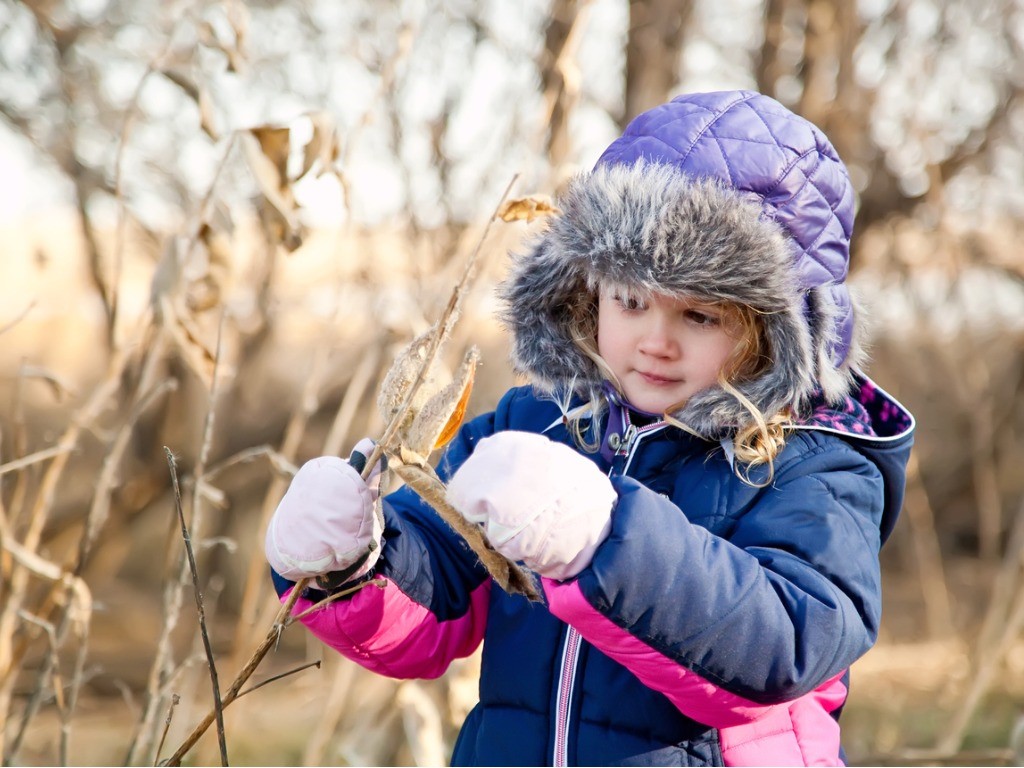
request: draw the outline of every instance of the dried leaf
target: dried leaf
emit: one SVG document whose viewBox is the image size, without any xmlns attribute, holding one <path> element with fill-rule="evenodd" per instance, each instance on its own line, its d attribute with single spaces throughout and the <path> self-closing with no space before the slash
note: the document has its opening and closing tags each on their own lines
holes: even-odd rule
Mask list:
<svg viewBox="0 0 1024 768">
<path fill-rule="evenodd" d="M 307 116 L 312 124 L 312 135 L 310 141 L 305 145 L 303 165 L 298 178 L 301 178 L 307 174 L 319 159 L 321 173 L 331 168 L 338 155 L 338 145 L 335 125 L 329 114 L 323 112 L 311 113 Z"/>
<path fill-rule="evenodd" d="M 476 367 L 479 361 L 479 351 L 472 347 L 466 354 L 460 367 L 451 383 L 439 390 L 435 389 L 427 401 L 414 415 L 412 422 L 404 433 L 400 433 L 403 443 L 418 453 L 428 455 L 436 448 L 443 446 L 454 436 L 462 422 L 471 391 Z"/>
<path fill-rule="evenodd" d="M 436 439 L 433 447 L 437 449 L 442 447 L 453 439 L 465 418 L 467 408 L 472 390 L 475 377 L 475 365 L 470 368 L 468 377 L 462 385 L 463 389 L 460 397 L 453 412 L 444 426 L 440 434 Z"/>
<path fill-rule="evenodd" d="M 287 164 L 288 146 L 283 143 L 289 133 L 288 129 L 261 126 L 242 136 L 242 144 L 248 161 L 258 185 L 265 205 L 261 212 L 268 227 L 278 242 L 293 251 L 301 242 L 301 230 L 294 214 L 295 208 L 293 195 L 284 174 Z"/>
<path fill-rule="evenodd" d="M 510 222 L 524 220 L 530 223 L 535 219 L 561 214 L 561 210 L 551 203 L 550 198 L 540 195 L 534 195 L 523 198 L 508 200 L 498 211 L 498 217 L 506 222 Z"/>
<path fill-rule="evenodd" d="M 425 374 L 425 378 L 409 408 L 406 416 L 396 435 L 398 444 L 424 457 L 451 439 L 461 423 L 472 386 L 475 369 L 479 361 L 479 351 L 472 347 L 466 354 L 457 374 L 447 384 L 442 365 L 436 361 Z M 396 359 L 382 384 L 378 398 L 378 408 L 384 421 L 390 421 L 403 403 L 423 364 L 434 330 L 431 329 L 413 341 Z"/>
<path fill-rule="evenodd" d="M 234 45 L 224 52 L 228 54 L 229 70 L 235 72 L 241 72 L 245 69 L 246 58 L 245 53 L 248 42 L 248 34 L 250 19 L 250 12 L 245 3 L 234 0 L 225 4 L 226 14 L 235 36 Z"/>
<path fill-rule="evenodd" d="M 185 303 L 192 312 L 203 312 L 218 306 L 230 280 L 231 250 L 230 242 L 224 233 L 216 231 L 208 224 L 204 223 L 201 227 L 191 263 L 185 266 L 185 274 L 187 281 L 185 289 Z"/>
<path fill-rule="evenodd" d="M 378 410 L 385 423 L 389 423 L 404 402 L 406 397 L 422 366 L 434 332 L 432 328 L 412 341 L 396 358 L 383 381 L 377 399 Z M 431 370 L 426 373 L 426 378 L 411 404 L 405 421 L 406 425 L 410 424 L 414 416 L 440 387 L 436 381 L 436 366 L 432 366 Z"/>
<path fill-rule="evenodd" d="M 197 102 L 199 99 L 199 88 L 191 78 L 184 73 L 177 69 L 168 67 L 159 70 L 161 74 L 184 91 L 190 98 Z"/>
<path fill-rule="evenodd" d="M 200 118 L 200 126 L 207 135 L 214 141 L 218 141 L 221 136 L 217 127 L 216 110 L 212 99 L 205 87 L 200 87 L 197 102 L 199 108 Z"/>
<path fill-rule="evenodd" d="M 164 297 L 161 301 L 161 315 L 163 326 L 169 333 L 184 361 L 205 384 L 211 386 L 215 367 L 215 355 L 201 339 L 201 333 L 196 325 L 187 314 L 176 311 L 169 297 Z"/>
<path fill-rule="evenodd" d="M 207 89 L 202 84 L 197 84 L 194 80 L 179 69 L 171 67 L 167 67 L 160 70 L 161 74 L 180 88 L 197 104 L 200 115 L 200 127 L 215 141 L 219 139 L 219 132 L 216 127 L 216 110 L 212 99 Z"/>
<path fill-rule="evenodd" d="M 287 166 L 290 150 L 290 128 L 286 126 L 279 126 L 263 125 L 250 129 L 250 133 L 255 136 L 264 155 L 272 162 L 277 174 L 277 185 L 279 189 L 284 188 L 287 177 Z"/>
</svg>

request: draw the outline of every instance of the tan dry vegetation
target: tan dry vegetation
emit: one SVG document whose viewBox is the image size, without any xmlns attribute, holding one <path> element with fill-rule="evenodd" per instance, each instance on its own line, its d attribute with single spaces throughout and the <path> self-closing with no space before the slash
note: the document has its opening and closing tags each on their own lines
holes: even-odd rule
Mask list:
<svg viewBox="0 0 1024 768">
<path fill-rule="evenodd" d="M 343 452 L 362 434 L 378 434 L 381 426 L 372 403 L 379 379 L 398 348 L 439 314 L 466 255 L 445 269 L 428 241 L 417 252 L 395 235 L 319 232 L 275 268 L 270 312 L 256 343 L 246 345 L 244 308 L 251 305 L 244 239 L 235 248 L 233 283 L 224 282 L 223 306 L 237 313 L 236 335 L 223 357 L 231 394 L 219 397 L 208 468 L 227 456 L 269 443 L 298 463 L 326 449 Z M 162 362 L 178 386 L 139 418 L 111 488 L 111 513 L 84 575 L 96 601 L 89 628 L 89 659 L 80 707 L 86 724 L 97 706 L 107 711 L 106 729 L 72 722 L 71 763 L 83 763 L 124 761 L 167 613 L 161 583 L 182 551 L 175 532 L 168 474 L 156 451 L 163 443 L 179 454 L 186 474 L 200 458 L 208 396 L 200 365 L 179 348 Z M 18 260 L 4 282 L 6 306 L 31 303 L 31 310 L 5 334 L 1 397 L 11 405 L 7 420 L 25 439 L 28 454 L 53 442 L 92 389 L 100 385 L 107 361 L 103 346 L 102 314 L 78 311 L 90 302 L 88 280 L 74 268 L 80 258 L 71 236 L 61 241 L 50 221 L 40 229 L 60 245 L 34 244 L 45 256 Z M 227 469 L 216 481 L 206 535 L 214 547 L 197 546 L 214 644 L 229 677 L 268 628 L 267 609 L 274 605 L 262 560 L 262 524 L 284 486 L 264 459 Z M 345 741 L 353 762 L 393 762 L 412 748 L 442 760 L 456 722 L 466 710 L 466 686 L 453 682 L 399 685 L 351 669 L 347 672 L 365 704 L 348 717 L 367 743 Z M 93 502 L 111 434 L 102 426 L 83 437 L 67 465 L 38 551 L 54 563 L 66 561 L 80 543 L 84 513 Z M 449 344 L 455 353 L 471 338 L 484 352 L 470 415 L 510 383 L 503 340 L 491 320 L 487 291 L 471 292 L 463 308 L 469 318 Z M 173 747 L 201 716 L 209 694 L 205 666 L 196 655 L 196 634 L 187 599 L 184 618 L 170 634 L 173 659 L 191 661 L 171 688 L 182 695 L 165 742 Z M 352 697 L 335 682 L 343 677 L 325 670 L 300 673 L 317 681 L 293 703 L 305 725 L 320 723 L 320 750 L 328 750 L 340 704 L 324 711 L 330 697 L 343 703 Z M 125 272 L 121 334 L 144 322 L 153 264 L 145 254 L 135 254 Z M 47 648 L 46 634 L 26 624 L 15 639 L 32 635 L 13 693 L 19 705 L 31 694 Z M 54 762 L 51 702 L 29 731 L 19 761 Z M 268 688 L 226 712 L 231 728 L 267 732 L 255 713 L 265 713 Z M 281 659 L 291 661 L 323 650 L 309 647 L 300 630 L 291 630 L 261 676 L 283 671 Z M 523 230 L 519 224 L 489 239 L 482 283 L 492 283 L 509 237 Z M 210 334 L 195 341 L 214 348 L 216 326 L 200 314 L 193 330 Z M 115 420 L 127 405 L 115 398 L 102 411 L 103 420 Z M 47 338 L 74 332 L 76 340 L 55 353 Z M 361 392 L 348 403 L 343 398 L 352 380 L 362 377 Z M 44 585 L 35 585 L 26 603 L 39 610 Z M 37 374 L 59 383 L 59 399 L 52 385 L 25 378 Z M 294 682 L 274 684 L 289 700 Z M 265 748 L 254 746 L 251 760 L 260 761 Z M 442 724 L 439 712 L 455 710 Z M 307 698 L 316 715 L 302 709 Z M 27 470 L 38 481 L 38 465 Z M 308 731 L 291 744 L 309 740 Z"/>
<path fill-rule="evenodd" d="M 280 461 L 273 465 L 264 453 L 209 480 L 196 547 L 212 641 L 223 687 L 268 630 L 276 607 L 262 560 L 262 525 L 287 482 L 287 468 L 330 448 L 342 454 L 363 434 L 379 435 L 382 426 L 372 403 L 381 378 L 398 349 L 440 313 L 478 232 L 467 232 L 446 262 L 432 232 L 413 245 L 396 233 L 315 232 L 298 251 L 275 261 L 266 316 L 257 311 L 252 275 L 259 271 L 259 238 L 237 229 L 219 305 L 233 312 L 222 353 L 224 370 L 208 457 L 201 462 L 209 391 L 199 361 L 169 343 L 158 368 L 177 384 L 138 415 L 109 487 L 110 511 L 83 576 L 93 599 L 81 692 L 71 717 L 62 723 L 78 640 L 65 642 L 56 679 L 26 731 L 15 762 L 29 766 L 60 762 L 62 725 L 68 764 L 124 764 L 146 706 L 168 612 L 165 585 L 176 582 L 182 550 L 162 445 L 178 453 L 187 502 L 199 463 L 209 468 L 242 451 L 269 445 Z M 852 762 L 957 762 L 930 752 L 958 710 L 979 664 L 975 645 L 998 563 L 964 555 L 955 542 L 974 518 L 955 519 L 948 505 L 935 503 L 931 536 L 941 540 L 937 562 L 943 590 L 925 589 L 929 562 L 916 542 L 929 531 L 904 519 L 885 553 L 886 605 L 880 642 L 854 669 L 851 696 L 844 715 L 846 746 Z M 439 681 L 400 683 L 365 673 L 291 627 L 250 680 L 254 684 L 321 658 L 324 663 L 245 695 L 225 711 L 226 742 L 234 764 L 434 764 L 444 761 L 476 692 L 475 660 L 464 662 Z M 0 338 L 0 402 L 4 402 L 4 449 L 26 455 L 53 445 L 102 379 L 110 361 L 104 347 L 103 314 L 80 265 L 72 221 L 56 217 L 4 234 L 10 249 L 1 288 L 9 318 L 31 304 L 31 310 Z M 856 279 L 880 302 L 874 369 L 879 379 L 916 411 L 922 425 L 918 444 L 929 489 L 946 488 L 974 505 L 974 489 L 961 481 L 973 459 L 962 450 L 964 395 L 940 384 L 959 372 L 954 363 L 969 351 L 996 392 L 1016 381 L 1006 356 L 1017 337 L 1004 331 L 938 337 L 926 318 L 902 325 L 897 312 L 915 283 L 867 263 Z M 38 553 L 52 563 L 67 563 L 80 543 L 86 512 L 103 489 L 100 479 L 139 375 L 129 367 L 120 390 L 102 408 L 96 426 L 83 432 L 61 478 Z M 161 686 L 132 763 L 150 763 L 161 737 L 166 758 L 211 708 L 210 684 L 187 583 L 178 622 L 170 632 Z M 470 341 L 483 349 L 469 415 L 487 408 L 512 381 L 506 362 L 506 342 L 493 320 L 490 287 L 502 270 L 503 255 L 527 230 L 515 223 L 501 227 L 485 247 L 486 262 L 446 358 L 453 366 Z M 998 662 L 996 675 L 966 735 L 964 760 L 984 764 L 1008 763 L 1007 737 L 1024 687 L 1024 648 L 1016 640 Z M 14 638 L 29 642 L 13 687 L 9 724 L 21 719 L 49 649 L 46 631 L 26 619 Z M 133 252 L 124 272 L 121 338 L 143 324 L 156 255 Z M 45 463 L 3 478 L 7 514 L 27 508 Z M 210 728 L 185 762 L 217 763 L 216 729 Z M 198 342 L 216 348 L 217 315 L 197 313 Z M 30 612 L 44 613 L 45 579 L 32 582 L 25 604 Z M 1016 494 L 1020 476 L 1004 466 L 993 479 L 1003 494 Z M 936 600 L 946 604 L 948 625 L 937 625 Z M 20 502 L 12 477 L 25 482 L 27 499 Z M 31 231 L 38 240 L 17 246 Z M 7 725 L 8 746 L 17 730 Z M 55 684 L 66 698 L 53 700 Z"/>
</svg>

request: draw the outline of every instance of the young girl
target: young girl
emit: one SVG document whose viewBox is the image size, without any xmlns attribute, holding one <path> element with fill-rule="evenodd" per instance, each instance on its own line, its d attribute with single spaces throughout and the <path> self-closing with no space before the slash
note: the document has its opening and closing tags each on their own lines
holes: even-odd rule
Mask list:
<svg viewBox="0 0 1024 768">
<path fill-rule="evenodd" d="M 494 548 L 539 574 L 543 603 L 503 593 L 433 510 L 405 488 L 384 499 L 384 528 L 374 524 L 375 493 L 344 460 L 327 457 L 310 462 L 299 471 L 270 524 L 266 549 L 281 596 L 300 578 L 340 571 L 355 578 L 383 576 L 387 587 L 360 590 L 303 619 L 315 636 L 366 668 L 394 677 L 435 677 L 483 643 L 480 698 L 455 744 L 452 764 L 563 765 L 659 765 L 842 764 L 838 718 L 847 693 L 848 668 L 875 642 L 881 613 L 879 553 L 901 506 L 914 422 L 911 415 L 862 374 L 858 310 L 845 285 L 855 198 L 845 168 L 821 131 L 769 98 L 748 91 L 685 95 L 639 116 L 605 152 L 594 170 L 575 179 L 561 203 L 564 212 L 513 267 L 501 290 L 517 368 L 533 381 L 506 394 L 493 412 L 467 423 L 438 464 L 453 506 L 483 529 Z"/>
</svg>

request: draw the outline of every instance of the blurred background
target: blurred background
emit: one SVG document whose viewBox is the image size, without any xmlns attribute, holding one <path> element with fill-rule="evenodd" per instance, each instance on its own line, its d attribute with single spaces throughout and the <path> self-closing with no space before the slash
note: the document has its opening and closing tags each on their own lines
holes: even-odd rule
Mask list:
<svg viewBox="0 0 1024 768">
<path fill-rule="evenodd" d="M 0 743 L 5 765 L 151 764 L 169 756 L 214 704 L 165 447 L 174 453 L 216 667 L 224 690 L 272 626 L 276 606 L 262 556 L 263 529 L 296 466 L 316 454 L 346 454 L 358 438 L 383 429 L 374 402 L 379 381 L 397 351 L 438 317 L 473 250 L 481 260 L 444 359 L 453 364 L 470 343 L 483 352 L 469 415 L 486 411 L 513 381 L 491 294 L 508 254 L 544 224 L 542 220 L 487 223 L 509 184 L 509 198 L 553 195 L 639 112 L 683 91 L 751 87 L 773 96 L 824 128 L 847 163 L 859 195 L 852 278 L 872 312 L 873 377 L 915 412 L 919 423 L 904 515 L 884 552 L 885 614 L 878 646 L 854 667 L 843 738 L 851 763 L 1000 765 L 1024 762 L 1014 743 L 1024 690 L 1024 471 L 1024 182 L 1024 2 L 1020 0 L 345 0 L 194 0 L 0 0 Z M 458 664 L 442 680 L 397 682 L 363 673 L 292 627 L 261 664 L 252 683 L 323 660 L 243 697 L 224 712 L 228 753 L 235 764 L 439 764 L 447 760 L 458 726 L 476 697 L 475 659 Z M 220 762 L 213 727 L 185 762 Z"/>
</svg>

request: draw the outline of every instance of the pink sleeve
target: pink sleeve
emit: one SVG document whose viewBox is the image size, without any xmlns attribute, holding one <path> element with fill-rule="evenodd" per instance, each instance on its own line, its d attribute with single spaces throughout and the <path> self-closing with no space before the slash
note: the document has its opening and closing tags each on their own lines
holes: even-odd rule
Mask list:
<svg viewBox="0 0 1024 768">
<path fill-rule="evenodd" d="M 413 601 L 390 580 L 383 587 L 367 586 L 357 592 L 348 600 L 332 602 L 301 620 L 314 636 L 343 655 L 370 670 L 394 678 L 434 678 L 442 675 L 453 660 L 472 654 L 482 639 L 486 622 L 491 580 L 486 580 L 472 592 L 468 613 L 457 619 L 440 621 L 425 607 Z M 314 603 L 299 597 L 293 610 L 296 615 L 309 608 Z M 281 598 L 282 602 L 287 598 L 287 591 Z"/>
<path fill-rule="evenodd" d="M 635 674 L 646 686 L 663 694 L 687 717 L 710 726 L 721 728 L 751 721 L 765 716 L 771 707 L 748 700 L 724 690 L 663 655 L 615 624 L 586 601 L 576 582 L 561 583 L 543 578 L 542 583 L 552 613 L 577 629 L 586 640 Z"/>
<path fill-rule="evenodd" d="M 693 720 L 718 729 L 723 758 L 726 765 L 840 765 L 839 725 L 830 714 L 844 702 L 847 693 L 841 674 L 826 682 L 816 690 L 794 701 L 770 705 L 760 704 L 727 691 L 663 655 L 615 624 L 588 603 L 575 582 L 562 583 L 548 579 L 541 580 L 551 613 L 574 627 L 588 642 L 632 672 L 646 686 L 665 695 L 681 713 Z"/>
</svg>

